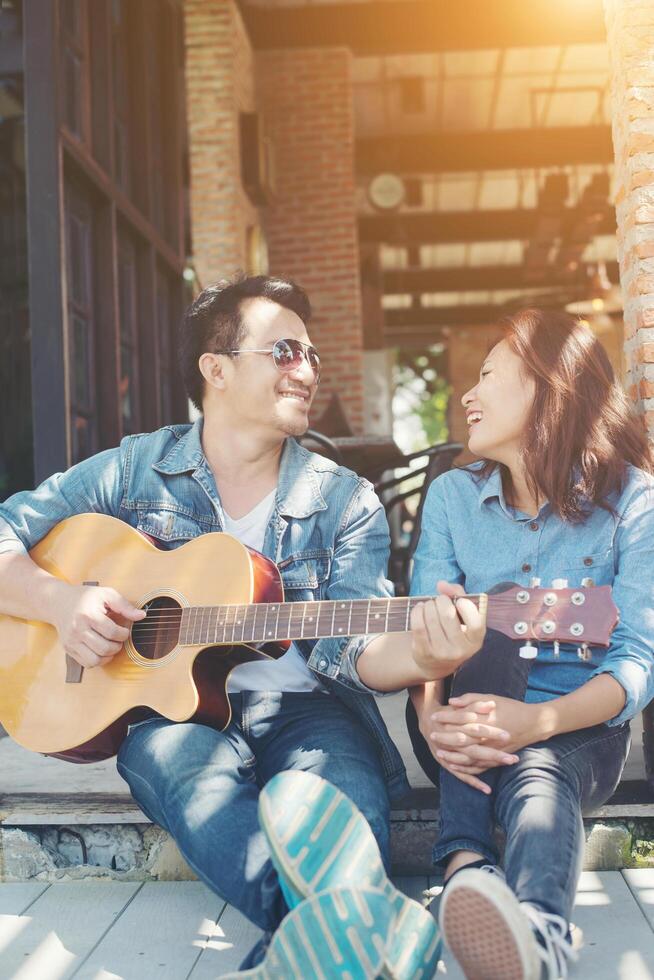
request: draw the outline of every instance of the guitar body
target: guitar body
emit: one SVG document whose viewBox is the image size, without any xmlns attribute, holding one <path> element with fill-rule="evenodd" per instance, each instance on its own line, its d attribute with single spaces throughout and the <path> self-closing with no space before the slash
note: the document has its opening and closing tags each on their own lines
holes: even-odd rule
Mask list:
<svg viewBox="0 0 654 980">
<path fill-rule="evenodd" d="M 222 730 L 232 717 L 225 686 L 230 671 L 241 663 L 281 656 L 288 644 L 198 646 L 178 645 L 166 619 L 166 610 L 205 605 L 283 602 L 283 586 L 276 565 L 226 534 L 207 533 L 172 551 L 160 551 L 135 529 L 112 517 L 84 513 L 58 524 L 29 554 L 43 569 L 71 584 L 90 583 L 114 588 L 137 607 L 153 606 L 160 615 L 141 631 L 142 643 L 135 641 L 136 629 L 118 654 L 105 666 L 82 669 L 65 655 L 56 630 L 48 624 L 0 615 L 0 722 L 18 743 L 31 750 L 77 762 L 92 762 L 115 755 L 127 731 L 128 725 L 154 711 L 174 721 L 196 720 Z"/>
</svg>

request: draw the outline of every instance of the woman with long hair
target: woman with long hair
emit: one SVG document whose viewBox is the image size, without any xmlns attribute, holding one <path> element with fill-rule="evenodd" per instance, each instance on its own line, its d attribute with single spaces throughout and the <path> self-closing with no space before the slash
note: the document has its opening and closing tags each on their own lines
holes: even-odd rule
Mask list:
<svg viewBox="0 0 654 980">
<path fill-rule="evenodd" d="M 621 617 L 607 648 L 546 642 L 518 653 L 523 643 L 489 632 L 481 650 L 464 661 L 453 677 L 453 696 L 446 702 L 441 681 L 411 691 L 419 728 L 440 766 L 441 828 L 433 859 L 446 870 L 439 916 L 445 939 L 469 980 L 530 980 L 565 977 L 574 952 L 569 922 L 584 851 L 582 810 L 605 803 L 618 784 L 629 748 L 629 722 L 654 696 L 654 485 L 651 456 L 645 433 L 614 376 L 606 354 L 588 325 L 563 313 L 527 309 L 504 322 L 504 337 L 485 358 L 478 383 L 462 397 L 469 428 L 469 448 L 480 460 L 439 477 L 428 491 L 414 569 L 412 594 L 431 594 L 438 580 L 437 617 L 424 604 L 413 617 L 417 648 L 438 642 L 438 631 L 456 618 L 455 596 L 487 592 L 500 582 L 512 581 L 526 589 L 561 579 L 585 596 L 593 585 L 610 585 Z M 504 870 L 500 871 L 494 828 L 498 823 L 506 834 Z"/>
</svg>

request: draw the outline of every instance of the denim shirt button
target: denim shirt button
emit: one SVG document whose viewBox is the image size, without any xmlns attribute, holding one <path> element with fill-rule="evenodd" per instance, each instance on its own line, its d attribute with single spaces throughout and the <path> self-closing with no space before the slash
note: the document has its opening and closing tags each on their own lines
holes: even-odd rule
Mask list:
<svg viewBox="0 0 654 980">
<path fill-rule="evenodd" d="M 522 566 L 522 571 L 526 573 L 531 571 L 532 570 L 532 566 L 528 563 L 524 563 Z"/>
<path fill-rule="evenodd" d="M 532 521 L 529 525 L 529 526 L 532 531 L 537 531 L 539 528 L 538 522 Z"/>
<path fill-rule="evenodd" d="M 319 661 L 319 665 L 320 669 L 325 669 L 327 666 L 327 660 L 323 658 Z"/>
</svg>

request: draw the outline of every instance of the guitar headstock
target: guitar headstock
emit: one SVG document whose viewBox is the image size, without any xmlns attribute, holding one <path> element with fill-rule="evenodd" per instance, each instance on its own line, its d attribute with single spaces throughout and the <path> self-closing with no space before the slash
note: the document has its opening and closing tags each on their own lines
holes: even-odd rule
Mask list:
<svg viewBox="0 0 654 980">
<path fill-rule="evenodd" d="M 509 585 L 505 590 L 488 595 L 487 625 L 513 639 L 593 645 L 609 647 L 611 634 L 619 619 L 619 613 L 612 599 L 610 586 L 597 586 L 576 588 L 534 588 Z"/>
</svg>

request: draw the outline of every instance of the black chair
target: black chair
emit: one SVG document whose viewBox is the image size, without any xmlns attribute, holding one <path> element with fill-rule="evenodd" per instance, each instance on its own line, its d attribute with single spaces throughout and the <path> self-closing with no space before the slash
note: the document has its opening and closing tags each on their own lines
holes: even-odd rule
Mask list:
<svg viewBox="0 0 654 980">
<path fill-rule="evenodd" d="M 436 477 L 452 468 L 453 462 L 463 449 L 463 445 L 459 443 L 442 443 L 404 456 L 401 466 L 397 467 L 394 476 L 375 482 L 375 489 L 382 499 L 391 528 L 391 553 L 389 565 L 389 576 L 395 585 L 396 595 L 408 595 L 411 561 L 419 540 L 424 503 L 429 486 Z M 405 506 L 406 500 L 418 496 L 415 516 L 405 509 L 405 520 L 410 522 L 408 541 L 398 531 L 393 513 L 398 506 Z M 425 464 L 414 468 L 410 466 L 411 462 L 425 458 Z M 390 496 L 386 495 L 393 490 L 399 491 Z"/>
<path fill-rule="evenodd" d="M 339 449 L 330 438 L 321 433 L 316 430 L 308 429 L 302 436 L 297 437 L 297 441 L 302 445 L 331 459 L 339 465 L 343 465 L 343 460 L 342 455 Z"/>
</svg>

